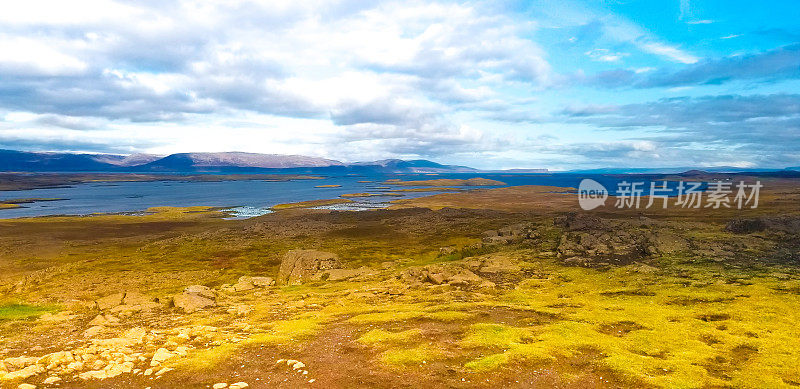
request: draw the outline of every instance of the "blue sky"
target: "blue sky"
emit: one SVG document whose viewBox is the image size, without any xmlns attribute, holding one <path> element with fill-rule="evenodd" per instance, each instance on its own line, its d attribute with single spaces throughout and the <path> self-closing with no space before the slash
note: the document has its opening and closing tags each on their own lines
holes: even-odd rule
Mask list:
<svg viewBox="0 0 800 389">
<path fill-rule="evenodd" d="M 800 166 L 800 3 L 793 1 L 728 1 L 662 0 L 434 2 L 288 1 L 158 1 L 118 2 L 103 0 L 65 2 L 32 0 L 3 6 L 0 15 L 0 148 L 40 151 L 164 154 L 193 151 L 238 151 L 309 155 L 352 161 L 392 158 L 422 158 L 483 168 L 698 167 L 712 166 L 775 167 Z"/>
</svg>

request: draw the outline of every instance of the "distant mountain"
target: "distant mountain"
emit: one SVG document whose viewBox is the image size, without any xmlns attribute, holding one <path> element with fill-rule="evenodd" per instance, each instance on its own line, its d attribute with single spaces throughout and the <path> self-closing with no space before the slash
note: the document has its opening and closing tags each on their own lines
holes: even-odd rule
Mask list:
<svg viewBox="0 0 800 389">
<path fill-rule="evenodd" d="M 344 166 L 343 162 L 327 159 L 295 155 L 264 154 L 237 152 L 223 152 L 221 153 L 185 153 L 173 154 L 163 158 L 138 166 L 136 170 L 171 171 L 193 171 L 214 168 L 244 168 L 267 169 L 288 169 L 286 168 Z"/>
<path fill-rule="evenodd" d="M 117 169 L 117 166 L 98 160 L 98 155 L 84 154 L 54 153 L 43 153 L 23 152 L 11 150 L 0 150 L 0 171 L 39 172 L 62 172 L 95 171 L 112 171 Z"/>
<path fill-rule="evenodd" d="M 688 174 L 695 174 L 700 173 L 704 174 L 711 173 L 729 173 L 752 172 L 771 172 L 781 169 L 753 168 L 743 168 L 727 166 L 718 166 L 714 167 L 703 167 L 701 171 L 694 167 L 677 167 L 655 168 L 601 168 L 591 169 L 569 170 L 564 172 L 568 173 L 597 174 Z"/>
<path fill-rule="evenodd" d="M 0 150 L 0 171 L 35 172 L 150 172 L 188 173 L 193 172 L 238 173 L 255 173 L 336 174 L 403 173 L 472 173 L 478 170 L 463 166 L 445 165 L 426 160 L 407 160 L 394 159 L 346 164 L 335 160 L 297 155 L 264 154 L 237 152 L 203 153 L 181 153 L 164 156 L 145 154 L 121 155 L 24 152 L 9 150 Z"/>
<path fill-rule="evenodd" d="M 142 165 L 155 161 L 164 157 L 163 155 L 142 154 L 120 155 L 105 154 L 101 155 L 94 155 L 94 160 L 100 162 L 118 166 L 126 167 Z"/>
<path fill-rule="evenodd" d="M 386 173 L 471 173 L 479 171 L 473 168 L 463 166 L 451 165 L 445 165 L 427 160 L 412 160 L 408 161 L 399 159 L 387 159 L 370 162 L 359 162 L 351 164 L 350 166 L 365 167 L 370 167 L 376 170 Z"/>
</svg>

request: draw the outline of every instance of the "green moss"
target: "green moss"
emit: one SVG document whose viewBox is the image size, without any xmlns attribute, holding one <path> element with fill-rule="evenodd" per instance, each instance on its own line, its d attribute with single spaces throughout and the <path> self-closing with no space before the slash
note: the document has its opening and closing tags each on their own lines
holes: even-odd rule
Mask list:
<svg viewBox="0 0 800 389">
<path fill-rule="evenodd" d="M 3 304 L 0 304 L 0 320 L 18 320 L 29 319 L 38 317 L 47 312 L 55 311 L 55 307 L 14 303 L 7 303 Z"/>
<path fill-rule="evenodd" d="M 512 327 L 503 324 L 487 323 L 479 323 L 471 326 L 467 334 L 461 341 L 461 345 L 467 347 L 496 347 L 507 348 L 525 341 L 532 339 L 532 331 L 528 329 Z"/>
<path fill-rule="evenodd" d="M 402 366 L 406 367 L 423 365 L 444 358 L 444 353 L 440 350 L 427 344 L 423 344 L 413 348 L 407 349 L 393 349 L 385 351 L 381 356 L 381 362 L 387 365 L 394 366 Z"/>
</svg>

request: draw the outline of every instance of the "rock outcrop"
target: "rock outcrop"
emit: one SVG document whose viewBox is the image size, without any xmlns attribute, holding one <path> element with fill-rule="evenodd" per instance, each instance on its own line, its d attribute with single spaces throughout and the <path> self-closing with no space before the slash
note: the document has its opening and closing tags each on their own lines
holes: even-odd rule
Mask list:
<svg viewBox="0 0 800 389">
<path fill-rule="evenodd" d="M 482 232 L 482 243 L 487 245 L 517 243 L 526 239 L 530 239 L 536 237 L 536 231 L 534 227 L 525 223 L 521 223 L 494 230 L 490 230 Z"/>
<path fill-rule="evenodd" d="M 188 287 L 180 294 L 173 296 L 173 305 L 187 313 L 191 313 L 206 308 L 216 306 L 216 294 L 213 289 L 200 285 L 193 285 Z"/>
<path fill-rule="evenodd" d="M 642 229 L 630 222 L 602 219 L 592 215 L 572 213 L 565 216 L 554 219 L 554 225 L 563 229 L 563 233 L 558 244 L 557 255 L 565 265 L 589 267 L 602 267 L 612 265 L 625 265 L 643 260 L 658 252 L 656 247 L 655 236 L 652 230 Z"/>
<path fill-rule="evenodd" d="M 95 301 L 95 307 L 101 311 L 106 311 L 121 316 L 128 316 L 136 312 L 145 311 L 161 308 L 162 306 L 156 299 L 149 297 L 138 292 L 126 292 L 122 293 L 118 293 L 106 296 Z"/>
<path fill-rule="evenodd" d="M 278 283 L 294 285 L 313 280 L 316 274 L 322 270 L 338 269 L 342 267 L 337 255 L 332 253 L 314 250 L 292 250 L 287 252 L 282 261 L 279 269 L 278 278 Z"/>
<path fill-rule="evenodd" d="M 769 230 L 772 232 L 780 232 L 793 235 L 800 234 L 800 217 L 796 216 L 764 216 L 766 217 L 748 218 L 737 218 L 728 222 L 725 229 L 730 232 L 740 234 L 747 234 Z"/>
<path fill-rule="evenodd" d="M 398 277 L 410 285 L 423 285 L 427 284 L 440 285 L 445 284 L 464 289 L 481 288 L 494 288 L 499 284 L 512 285 L 525 277 L 522 267 L 515 261 L 500 255 L 492 255 L 482 257 L 470 258 L 458 261 L 407 268 Z"/>
</svg>

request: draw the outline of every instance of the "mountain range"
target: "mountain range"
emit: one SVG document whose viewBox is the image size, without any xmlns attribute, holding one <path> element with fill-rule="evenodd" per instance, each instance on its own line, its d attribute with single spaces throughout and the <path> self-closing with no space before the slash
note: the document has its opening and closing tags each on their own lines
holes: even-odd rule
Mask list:
<svg viewBox="0 0 800 389">
<path fill-rule="evenodd" d="M 197 173 L 286 173 L 299 174 L 318 173 L 358 174 L 381 173 L 548 173 L 547 169 L 480 170 L 464 166 L 440 164 L 429 160 L 414 160 L 388 159 L 375 161 L 347 163 L 330 159 L 298 155 L 266 154 L 240 152 L 194 153 L 180 153 L 168 155 L 137 154 L 127 155 L 58 153 L 52 152 L 30 152 L 0 149 L 0 172 L 62 172 Z M 609 168 L 602 168 L 564 171 L 564 173 L 589 174 L 676 174 L 696 169 L 692 167 L 658 168 Z M 726 166 L 702 168 L 704 172 L 736 173 L 751 172 L 776 172 L 782 169 L 741 168 Z M 788 167 L 782 171 L 800 171 L 800 167 Z"/>
<path fill-rule="evenodd" d="M 202 172 L 225 173 L 270 172 L 305 173 L 366 173 L 370 172 L 391 173 L 469 173 L 479 171 L 465 166 L 445 165 L 426 160 L 411 160 L 391 159 L 369 162 L 344 163 L 336 160 L 297 155 L 264 154 L 236 152 L 202 153 L 180 153 L 164 156 L 145 154 L 124 155 L 29 152 L 0 149 L 0 171 L 11 172 L 146 172 L 193 173 Z"/>
</svg>

